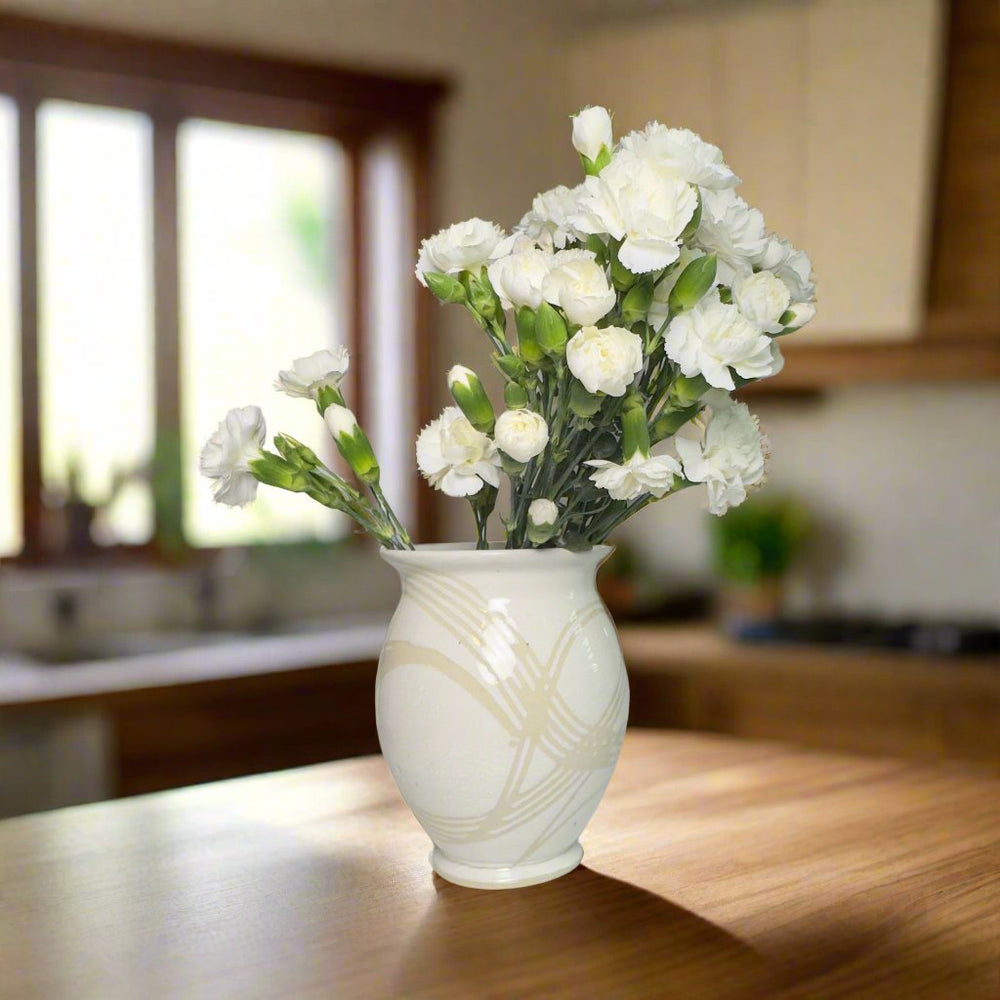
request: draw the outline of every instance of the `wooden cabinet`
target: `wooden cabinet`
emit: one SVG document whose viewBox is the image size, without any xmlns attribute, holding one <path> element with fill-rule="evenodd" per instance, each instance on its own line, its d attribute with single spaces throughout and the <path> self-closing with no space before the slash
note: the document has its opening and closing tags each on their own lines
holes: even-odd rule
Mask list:
<svg viewBox="0 0 1000 1000">
<path fill-rule="evenodd" d="M 649 118 L 692 127 L 723 148 L 730 164 L 745 179 L 740 192 L 763 211 L 768 225 L 809 251 L 820 282 L 820 309 L 816 321 L 798 337 L 799 343 L 907 339 L 922 330 L 937 141 L 943 41 L 941 0 L 812 0 L 802 3 L 755 3 L 675 16 L 600 32 L 581 41 L 572 56 L 574 104 L 605 102 L 615 111 L 618 131 L 642 125 Z"/>
<path fill-rule="evenodd" d="M 603 24 L 583 33 L 570 47 L 569 106 L 603 102 L 615 111 L 619 134 L 653 119 L 693 128 L 723 148 L 732 167 L 745 178 L 741 193 L 763 211 L 768 225 L 810 252 L 818 279 L 818 318 L 784 347 L 788 364 L 781 377 L 753 389 L 764 392 L 800 391 L 861 382 L 1000 379 L 1000 199 L 1000 9 L 995 0 L 809 0 L 794 3 L 757 0 Z"/>
<path fill-rule="evenodd" d="M 735 643 L 704 626 L 626 626 L 620 632 L 631 684 L 630 726 L 698 730 L 785 741 L 818 748 L 931 760 L 947 759 L 977 763 L 1000 774 L 1000 657 L 950 658 L 888 651 Z"/>
</svg>

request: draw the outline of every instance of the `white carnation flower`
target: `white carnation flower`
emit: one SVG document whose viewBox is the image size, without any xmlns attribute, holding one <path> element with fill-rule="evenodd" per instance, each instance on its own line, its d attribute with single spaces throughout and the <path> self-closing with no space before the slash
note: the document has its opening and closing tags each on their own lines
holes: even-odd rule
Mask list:
<svg viewBox="0 0 1000 1000">
<path fill-rule="evenodd" d="M 446 407 L 446 409 L 420 432 L 416 445 L 418 467 L 433 487 L 452 497 L 470 496 L 479 492 L 485 482 L 498 488 L 500 457 L 492 440 L 474 428 L 458 407 Z"/>
<path fill-rule="evenodd" d="M 552 266 L 553 254 L 531 246 L 495 260 L 488 266 L 488 276 L 505 309 L 528 306 L 536 310 L 542 301 L 542 288 Z"/>
<path fill-rule="evenodd" d="M 641 337 L 623 328 L 610 326 L 602 329 L 588 325 L 579 331 L 566 344 L 566 361 L 571 372 L 590 393 L 602 392 L 610 396 L 622 397 L 644 363 Z"/>
<path fill-rule="evenodd" d="M 620 464 L 604 460 L 588 460 L 585 464 L 596 469 L 589 478 L 598 488 L 605 489 L 614 500 L 632 501 L 647 492 L 659 499 L 672 488 L 675 476 L 681 475 L 681 467 L 676 458 L 667 455 L 651 456 L 637 452 Z"/>
<path fill-rule="evenodd" d="M 683 180 L 672 166 L 654 157 L 642 157 L 627 149 L 620 149 L 600 174 L 586 179 L 578 213 L 570 219 L 582 232 L 610 236 L 623 242 L 618 255 L 622 264 L 634 273 L 644 273 L 665 268 L 678 259 L 681 234 L 697 209 L 697 196 L 694 188 Z"/>
<path fill-rule="evenodd" d="M 562 250 L 550 258 L 550 267 L 542 285 L 542 297 L 552 304 L 561 307 L 570 322 L 582 326 L 592 325 L 605 316 L 615 305 L 617 295 L 609 283 L 604 268 L 598 264 L 594 253 L 581 249 Z"/>
<path fill-rule="evenodd" d="M 736 272 L 748 271 L 764 249 L 766 240 L 764 219 L 759 211 L 751 207 L 731 189 L 702 191 L 702 214 L 696 238 L 701 245 L 716 252 L 719 264 L 718 278 L 722 284 L 730 284 Z"/>
<path fill-rule="evenodd" d="M 528 519 L 530 523 L 540 527 L 547 527 L 555 524 L 558 518 L 558 507 L 554 502 L 548 499 L 535 499 L 528 507 Z"/>
<path fill-rule="evenodd" d="M 497 418 L 494 433 L 495 444 L 499 449 L 518 462 L 525 463 L 543 452 L 549 440 L 549 429 L 545 420 L 540 414 L 525 408 L 505 411 Z"/>
<path fill-rule="evenodd" d="M 592 161 L 597 160 L 603 148 L 610 150 L 613 144 L 613 136 L 611 115 L 606 108 L 599 106 L 587 106 L 572 118 L 572 144 L 580 155 Z"/>
<path fill-rule="evenodd" d="M 809 302 L 815 299 L 815 287 L 810 258 L 804 251 L 798 250 L 788 241 L 771 233 L 753 262 L 762 268 L 772 271 L 786 284 L 793 302 Z"/>
<path fill-rule="evenodd" d="M 416 277 L 426 287 L 425 272 L 439 272 L 453 275 L 465 271 L 477 271 L 492 258 L 505 235 L 504 231 L 494 224 L 478 218 L 474 218 L 457 223 L 422 241 L 416 268 Z"/>
<path fill-rule="evenodd" d="M 308 356 L 294 360 L 291 369 L 280 371 L 275 383 L 275 388 L 289 396 L 315 399 L 322 387 L 338 388 L 348 369 L 350 357 L 346 347 L 339 346 L 334 350 L 320 350 Z"/>
<path fill-rule="evenodd" d="M 766 467 L 767 443 L 760 430 L 758 421 L 745 404 L 737 403 L 721 393 L 711 393 L 707 398 L 711 408 L 701 441 L 679 436 L 675 440 L 675 446 L 683 464 L 684 475 L 689 481 L 707 484 L 708 508 L 712 514 L 721 515 L 746 499 L 748 488 L 763 483 Z"/>
<path fill-rule="evenodd" d="M 722 151 L 716 146 L 703 140 L 697 133 L 687 129 L 668 128 L 655 121 L 649 123 L 643 130 L 630 133 L 621 140 L 622 147 L 645 159 L 653 159 L 674 172 L 687 183 L 710 189 L 732 188 L 739 183 L 739 179 L 724 161 Z"/>
<path fill-rule="evenodd" d="M 571 223 L 570 218 L 579 210 L 579 199 L 585 187 L 582 183 L 571 189 L 562 185 L 536 195 L 530 211 L 524 215 L 517 228 L 532 240 L 540 244 L 562 249 L 570 242 L 583 242 L 587 237 Z"/>
<path fill-rule="evenodd" d="M 765 333 L 774 334 L 783 329 L 779 319 L 789 307 L 791 300 L 789 291 L 785 283 L 772 272 L 764 270 L 756 273 L 744 272 L 737 275 L 733 280 L 732 291 L 734 302 L 743 316 Z"/>
<path fill-rule="evenodd" d="M 743 316 L 735 305 L 723 303 L 717 290 L 712 290 L 692 309 L 677 316 L 671 321 L 664 338 L 664 348 L 668 357 L 680 366 L 682 374 L 688 377 L 702 375 L 712 387 L 733 390 L 735 386 L 731 369 L 743 378 L 763 378 L 777 373 L 783 363 L 776 344 Z"/>
<path fill-rule="evenodd" d="M 209 439 L 201 453 L 199 467 L 202 474 L 211 479 L 214 498 L 217 502 L 233 506 L 242 506 L 255 499 L 258 483 L 250 471 L 248 463 L 263 456 L 263 448 L 266 438 L 266 426 L 262 410 L 256 406 L 247 406 L 230 410 Z"/>
</svg>

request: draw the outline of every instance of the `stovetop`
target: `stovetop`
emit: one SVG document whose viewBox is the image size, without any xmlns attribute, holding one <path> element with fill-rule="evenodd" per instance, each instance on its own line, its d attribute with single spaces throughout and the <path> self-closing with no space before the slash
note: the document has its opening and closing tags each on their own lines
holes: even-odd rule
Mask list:
<svg viewBox="0 0 1000 1000">
<path fill-rule="evenodd" d="M 768 622 L 745 622 L 732 625 L 727 629 L 733 636 L 745 641 L 787 643 L 798 643 L 890 649 L 942 655 L 984 655 L 1000 653 L 1000 628 L 988 623 L 944 621 L 912 621 L 890 622 L 881 620 L 831 617 L 816 619 L 799 619 L 783 618 Z"/>
</svg>

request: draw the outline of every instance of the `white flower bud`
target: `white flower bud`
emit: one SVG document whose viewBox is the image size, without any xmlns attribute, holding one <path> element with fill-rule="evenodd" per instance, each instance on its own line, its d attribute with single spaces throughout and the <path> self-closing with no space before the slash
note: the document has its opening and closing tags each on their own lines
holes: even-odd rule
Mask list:
<svg viewBox="0 0 1000 1000">
<path fill-rule="evenodd" d="M 496 421 L 494 438 L 498 448 L 518 462 L 525 463 L 543 452 L 549 440 L 549 432 L 546 420 L 539 414 L 526 408 L 505 411 Z"/>
<path fill-rule="evenodd" d="M 488 266 L 488 276 L 505 309 L 527 306 L 537 309 L 542 300 L 542 288 L 553 261 L 553 254 L 534 248 L 517 251 L 494 261 Z"/>
<path fill-rule="evenodd" d="M 334 404 L 326 409 L 324 419 L 331 434 L 336 439 L 346 437 L 350 437 L 358 426 L 356 416 L 349 408 Z"/>
<path fill-rule="evenodd" d="M 611 150 L 613 143 L 613 136 L 611 115 L 606 108 L 599 106 L 587 106 L 572 118 L 572 144 L 580 155 L 593 162 L 597 161 L 603 149 Z"/>
<path fill-rule="evenodd" d="M 608 395 L 619 397 L 623 395 L 644 363 L 641 337 L 619 327 L 607 327 L 602 329 L 592 326 L 586 326 L 575 334 L 566 345 L 566 359 L 570 371 L 590 393 L 602 392 Z"/>
<path fill-rule="evenodd" d="M 551 304 L 561 308 L 570 322 L 582 326 L 592 325 L 605 316 L 615 306 L 616 296 L 608 281 L 604 268 L 598 264 L 592 252 L 579 249 L 563 250 L 550 258 L 550 267 L 541 287 L 542 297 Z"/>
<path fill-rule="evenodd" d="M 528 507 L 528 519 L 531 524 L 540 527 L 552 526 L 556 523 L 558 516 L 558 507 L 554 502 L 548 499 L 535 499 Z"/>
<path fill-rule="evenodd" d="M 790 293 L 785 283 L 771 272 L 765 270 L 757 273 L 743 272 L 734 279 L 732 286 L 733 299 L 741 314 L 763 332 L 771 334 L 779 332 L 782 328 L 780 320 L 790 304 Z"/>
<path fill-rule="evenodd" d="M 786 317 L 786 322 L 785 326 L 791 330 L 796 330 L 805 325 L 813 319 L 816 313 L 816 308 L 814 304 L 810 302 L 802 302 L 793 304 L 790 308 L 791 318 Z"/>
</svg>

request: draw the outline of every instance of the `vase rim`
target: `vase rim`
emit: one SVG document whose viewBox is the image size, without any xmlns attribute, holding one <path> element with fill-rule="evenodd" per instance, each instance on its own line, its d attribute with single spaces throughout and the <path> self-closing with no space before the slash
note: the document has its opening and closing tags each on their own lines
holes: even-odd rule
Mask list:
<svg viewBox="0 0 1000 1000">
<path fill-rule="evenodd" d="M 412 550 L 380 549 L 379 554 L 384 561 L 399 568 L 416 566 L 441 567 L 448 565 L 469 567 L 474 564 L 488 564 L 495 567 L 506 566 L 526 568 L 529 564 L 539 568 L 543 566 L 598 565 L 610 556 L 614 549 L 612 545 L 596 545 L 585 551 L 574 551 L 557 547 L 541 549 L 529 548 L 507 549 L 502 547 L 502 543 L 491 543 L 490 549 L 477 549 L 474 542 L 419 543 Z"/>
</svg>

